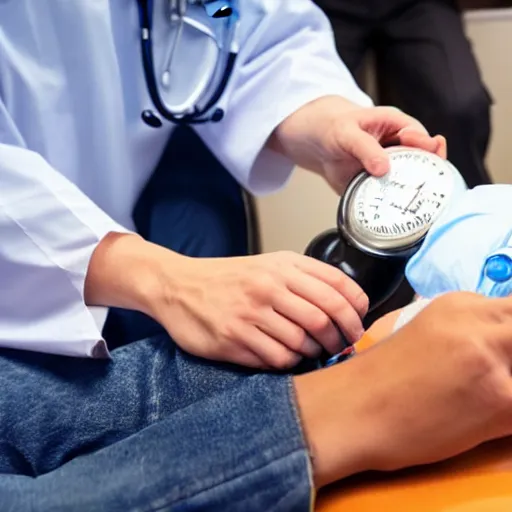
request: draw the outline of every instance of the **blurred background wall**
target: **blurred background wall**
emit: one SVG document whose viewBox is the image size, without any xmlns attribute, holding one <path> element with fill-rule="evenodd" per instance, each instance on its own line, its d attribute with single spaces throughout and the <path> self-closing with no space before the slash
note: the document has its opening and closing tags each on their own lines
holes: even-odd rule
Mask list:
<svg viewBox="0 0 512 512">
<path fill-rule="evenodd" d="M 465 19 L 467 34 L 473 45 L 484 80 L 494 99 L 492 114 L 493 132 L 487 159 L 490 172 L 496 182 L 512 183 L 512 127 L 510 123 L 512 119 L 512 1 L 498 0 L 468 0 L 460 2 L 466 10 Z M 262 250 L 266 252 L 285 249 L 303 252 L 309 241 L 323 230 L 334 227 L 338 202 L 338 198 L 319 177 L 298 168 L 287 188 L 278 193 L 257 200 L 257 209 L 261 235 Z M 371 58 L 368 65 L 368 79 L 371 92 L 372 74 Z"/>
</svg>

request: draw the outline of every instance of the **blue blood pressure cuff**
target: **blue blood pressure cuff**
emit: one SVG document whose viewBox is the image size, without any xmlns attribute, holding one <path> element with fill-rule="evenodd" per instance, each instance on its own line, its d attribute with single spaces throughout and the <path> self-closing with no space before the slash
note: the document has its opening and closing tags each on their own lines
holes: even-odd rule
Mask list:
<svg viewBox="0 0 512 512">
<path fill-rule="evenodd" d="M 476 291 L 484 295 L 491 297 L 503 297 L 511 294 L 512 272 L 512 230 L 501 248 L 495 251 L 487 257 L 482 270 L 479 284 Z"/>
<path fill-rule="evenodd" d="M 478 292 L 488 296 L 498 297 L 512 295 L 512 185 L 485 185 L 469 190 L 458 196 L 433 225 L 420 249 L 411 259 L 406 268 L 406 277 L 417 294 L 427 299 L 451 291 L 465 291 Z"/>
</svg>

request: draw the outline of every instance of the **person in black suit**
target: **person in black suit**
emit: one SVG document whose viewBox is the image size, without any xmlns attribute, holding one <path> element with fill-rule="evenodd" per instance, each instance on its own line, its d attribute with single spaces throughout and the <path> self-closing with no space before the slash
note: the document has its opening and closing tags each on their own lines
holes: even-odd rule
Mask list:
<svg viewBox="0 0 512 512">
<path fill-rule="evenodd" d="M 396 106 L 421 121 L 430 133 L 440 133 L 446 137 L 448 144 L 448 158 L 459 170 L 470 188 L 492 182 L 484 164 L 491 132 L 490 115 L 492 101 L 481 76 L 469 42 L 465 35 L 461 12 L 455 0 L 316 0 L 317 5 L 324 10 L 332 24 L 339 54 L 362 87 L 361 73 L 366 53 L 371 50 L 375 53 L 378 103 Z M 364 323 L 369 326 L 376 319 L 393 310 L 404 306 L 412 300 L 414 292 L 405 280 L 392 298 L 367 316 Z"/>
<path fill-rule="evenodd" d="M 317 5 L 323 9 L 330 19 L 334 30 L 338 52 L 357 79 L 367 51 L 372 50 L 376 57 L 378 94 L 378 102 L 382 104 L 392 104 L 421 121 L 430 132 L 445 135 L 448 143 L 448 158 L 460 171 L 469 187 L 490 183 L 490 178 L 485 166 L 485 158 L 491 133 L 490 118 L 491 98 L 483 82 L 469 42 L 464 33 L 461 12 L 455 0 L 316 0 Z"/>
</svg>

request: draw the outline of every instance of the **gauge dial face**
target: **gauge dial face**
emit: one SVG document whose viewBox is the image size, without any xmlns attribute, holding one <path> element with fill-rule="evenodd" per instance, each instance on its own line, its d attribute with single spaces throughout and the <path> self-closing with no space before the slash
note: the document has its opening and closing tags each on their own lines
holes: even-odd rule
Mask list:
<svg viewBox="0 0 512 512">
<path fill-rule="evenodd" d="M 390 151 L 391 171 L 383 177 L 377 178 L 366 175 L 350 192 L 350 197 L 346 197 L 344 217 L 348 224 L 347 228 L 354 237 L 362 243 L 377 249 L 393 249 L 410 246 L 422 238 L 450 200 L 453 191 L 455 172 L 453 166 L 435 155 L 419 150 L 406 149 Z"/>
</svg>

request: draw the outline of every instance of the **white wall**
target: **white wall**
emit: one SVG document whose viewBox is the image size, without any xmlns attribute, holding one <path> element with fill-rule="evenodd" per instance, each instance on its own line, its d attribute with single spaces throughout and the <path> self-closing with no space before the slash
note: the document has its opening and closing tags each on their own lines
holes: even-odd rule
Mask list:
<svg viewBox="0 0 512 512">
<path fill-rule="evenodd" d="M 466 15 L 466 26 L 468 37 L 472 41 L 474 50 L 480 65 L 484 80 L 488 86 L 495 101 L 492 113 L 493 119 L 493 131 L 490 150 L 487 158 L 490 171 L 496 182 L 512 183 L 512 168 L 508 162 L 512 157 L 512 126 L 510 122 L 512 118 L 512 9 L 495 9 L 487 11 L 474 11 Z"/>
<path fill-rule="evenodd" d="M 489 169 L 495 181 L 512 183 L 512 167 L 509 163 L 512 153 L 512 66 L 512 9 L 499 9 L 490 11 L 477 11 L 466 14 L 466 23 L 468 36 L 471 40 L 482 71 L 483 77 L 495 100 L 493 111 L 493 134 L 488 159 Z M 338 198 L 321 179 L 304 170 L 298 169 L 285 190 L 273 195 L 258 199 L 258 206 L 263 248 L 264 252 L 286 249 L 302 252 L 311 239 L 323 230 L 334 227 L 338 202 Z"/>
</svg>

